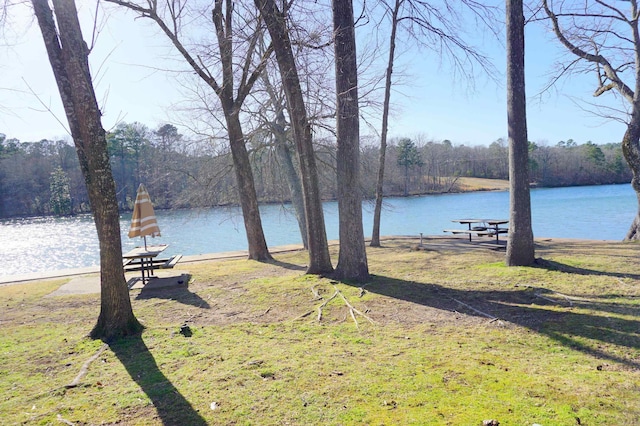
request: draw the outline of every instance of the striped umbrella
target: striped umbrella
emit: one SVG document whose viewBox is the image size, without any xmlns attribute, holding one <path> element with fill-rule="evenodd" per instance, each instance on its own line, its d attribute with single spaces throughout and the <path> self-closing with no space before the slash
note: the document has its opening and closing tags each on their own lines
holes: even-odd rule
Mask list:
<svg viewBox="0 0 640 426">
<path fill-rule="evenodd" d="M 146 236 L 156 237 L 161 235 L 156 219 L 153 207 L 148 193 L 143 184 L 140 184 L 138 189 L 134 207 L 130 229 L 128 234 L 129 238 L 140 237 L 144 237 L 145 249 L 147 248 Z"/>
</svg>

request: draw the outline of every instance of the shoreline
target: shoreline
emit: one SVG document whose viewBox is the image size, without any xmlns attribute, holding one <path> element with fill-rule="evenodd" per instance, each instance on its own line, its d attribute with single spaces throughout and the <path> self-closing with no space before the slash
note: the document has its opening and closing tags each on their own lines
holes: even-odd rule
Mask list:
<svg viewBox="0 0 640 426">
<path fill-rule="evenodd" d="M 33 282 L 99 274 L 100 266 L 85 267 L 26 273 L 0 277 L 0 288 L 7 286 Z M 177 266 L 183 264 L 208 261 L 248 258 L 248 250 L 234 251 L 222 252 L 183 256 Z M 426 240 L 446 242 L 452 250 L 463 248 L 472 249 L 480 246 L 469 244 L 466 236 L 436 235 L 424 235 L 421 239 Z M 624 241 L 620 240 L 602 240 L 571 238 L 539 237 L 535 237 L 534 242 L 551 241 L 570 241 L 607 243 Z M 292 244 L 273 247 L 269 249 L 270 253 L 275 254 L 304 250 L 302 244 Z M 399 239 L 420 241 L 421 235 L 382 236 L 380 240 L 399 240 Z M 329 246 L 339 245 L 339 240 L 332 240 L 328 242 Z M 365 238 L 367 248 L 370 238 Z"/>
</svg>

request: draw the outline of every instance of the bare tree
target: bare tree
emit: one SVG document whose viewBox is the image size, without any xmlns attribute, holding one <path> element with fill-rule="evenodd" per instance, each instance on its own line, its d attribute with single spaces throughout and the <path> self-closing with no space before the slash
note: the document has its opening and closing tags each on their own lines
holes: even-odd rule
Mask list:
<svg viewBox="0 0 640 426">
<path fill-rule="evenodd" d="M 294 166 L 288 139 L 287 122 L 285 115 L 285 101 L 282 95 L 282 88 L 279 92 L 271 82 L 266 69 L 262 76 L 263 84 L 268 95 L 270 104 L 273 110 L 273 119 L 268 121 L 269 130 L 274 140 L 275 150 L 280 166 L 286 180 L 291 200 L 299 227 L 304 248 L 308 250 L 308 238 L 302 186 L 302 182 L 297 173 Z"/>
<path fill-rule="evenodd" d="M 255 18 L 253 22 L 254 27 L 250 30 L 249 17 L 244 15 L 246 28 L 237 29 L 247 34 L 246 49 L 242 58 L 236 58 L 238 50 L 234 48 L 234 37 L 238 37 L 234 27 L 234 17 L 250 11 L 234 9 L 234 2 L 230 0 L 216 0 L 210 13 L 214 28 L 218 51 L 215 58 L 211 58 L 210 47 L 206 46 L 201 54 L 192 54 L 182 39 L 182 19 L 189 11 L 186 1 L 167 0 L 164 9 L 159 8 L 156 0 L 134 2 L 122 0 L 106 0 L 112 3 L 129 8 L 144 17 L 153 20 L 165 34 L 199 77 L 213 90 L 219 99 L 224 114 L 234 166 L 248 244 L 249 258 L 256 260 L 270 260 L 271 256 L 268 250 L 262 226 L 251 166 L 240 119 L 240 114 L 242 105 L 265 66 L 272 49 L 268 48 L 262 57 L 257 60 L 257 65 L 251 70 L 255 57 L 256 46 L 259 39 L 260 24 Z M 221 68 L 221 81 L 215 77 L 216 71 L 209 68 L 215 68 L 219 64 Z M 236 78 L 236 65 L 239 61 L 240 75 Z"/>
<path fill-rule="evenodd" d="M 358 72 L 357 66 L 355 30 L 352 0 L 333 0 L 334 43 L 336 76 L 337 162 L 337 174 L 340 246 L 338 263 L 336 267 L 335 276 L 342 280 L 364 281 L 369 278 L 368 265 L 365 246 L 362 218 L 362 206 L 359 177 L 360 173 L 359 121 Z"/>
<path fill-rule="evenodd" d="M 74 0 L 53 0 L 55 18 L 47 0 L 31 0 L 60 94 L 87 187 L 100 245 L 101 308 L 97 323 L 91 333 L 91 337 L 106 340 L 140 332 L 143 328 L 134 316 L 124 276 L 119 218 L 115 186 L 109 162 L 105 132 L 101 123 L 101 115 L 94 92 L 88 61 L 89 48 L 83 39 Z"/>
<path fill-rule="evenodd" d="M 638 25 L 638 1 L 629 0 L 626 11 L 622 9 L 613 1 L 598 0 L 592 1 L 570 1 L 554 3 L 543 0 L 542 4 L 557 39 L 575 58 L 564 66 L 560 77 L 569 75 L 573 72 L 592 72 L 596 78 L 597 85 L 593 95 L 597 97 L 607 93 L 618 93 L 628 104 L 631 110 L 623 113 L 622 119 L 628 125 L 622 139 L 622 148 L 625 159 L 633 174 L 631 184 L 638 198 L 638 211 L 626 235 L 625 240 L 640 240 L 640 33 Z"/>
<path fill-rule="evenodd" d="M 404 27 L 406 40 L 415 41 L 419 47 L 433 51 L 442 57 L 448 58 L 455 71 L 459 71 L 469 81 L 473 80 L 473 64 L 477 64 L 491 76 L 494 72 L 493 67 L 485 56 L 463 40 L 463 32 L 460 27 L 461 19 L 455 8 L 459 6 L 468 9 L 472 15 L 477 17 L 490 29 L 493 23 L 493 8 L 474 1 L 463 0 L 455 2 L 445 2 L 444 7 L 432 5 L 428 2 L 417 0 L 380 0 L 379 5 L 386 10 L 384 15 L 389 17 L 391 28 L 389 42 L 389 49 L 385 77 L 384 97 L 382 109 L 382 121 L 379 158 L 371 246 L 380 246 L 380 224 L 383 199 L 383 188 L 387 143 L 388 123 L 391 91 L 393 82 L 392 78 L 396 53 L 396 43 L 399 31 Z"/>
<path fill-rule="evenodd" d="M 320 192 L 315 154 L 313 148 L 311 128 L 308 118 L 296 65 L 286 24 L 286 10 L 280 11 L 273 0 L 254 0 L 266 24 L 272 39 L 285 92 L 300 164 L 306 215 L 309 250 L 309 265 L 306 273 L 313 274 L 322 274 L 332 272 L 333 268 L 329 253 Z"/>
<path fill-rule="evenodd" d="M 526 108 L 525 73 L 525 45 L 523 5 L 522 0 L 506 0 L 507 59 L 507 103 L 509 150 L 510 215 L 509 232 L 509 237 L 507 245 L 506 262 L 507 266 L 524 266 L 532 264 L 535 259 L 534 244 L 531 220 L 531 209 L 529 185 L 529 167 Z"/>
</svg>

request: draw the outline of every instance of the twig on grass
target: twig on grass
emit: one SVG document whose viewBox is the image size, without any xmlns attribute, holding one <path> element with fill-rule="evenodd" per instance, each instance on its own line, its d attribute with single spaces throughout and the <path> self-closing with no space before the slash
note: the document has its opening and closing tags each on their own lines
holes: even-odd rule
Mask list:
<svg viewBox="0 0 640 426">
<path fill-rule="evenodd" d="M 98 358 L 109 346 L 107 343 L 104 343 L 93 356 L 88 359 L 82 366 L 78 374 L 73 381 L 65 386 L 65 388 L 70 388 L 77 387 L 84 376 L 87 374 L 90 364 Z"/>
<path fill-rule="evenodd" d="M 491 319 L 490 323 L 497 322 L 502 325 L 502 321 L 498 318 L 494 316 L 479 310 L 461 301 L 454 298 L 450 298 L 454 301 L 481 315 Z"/>
<path fill-rule="evenodd" d="M 65 419 L 59 414 L 57 414 L 57 420 L 60 422 L 64 423 L 69 426 L 75 426 L 75 424 L 70 421 Z"/>
<path fill-rule="evenodd" d="M 535 296 L 551 302 L 554 303 L 558 303 L 558 300 L 550 298 L 549 298 L 538 293 L 534 293 Z M 571 308 L 573 305 L 573 304 L 570 299 L 566 296 L 559 293 L 555 293 L 557 294 L 564 297 L 567 302 Z"/>
</svg>

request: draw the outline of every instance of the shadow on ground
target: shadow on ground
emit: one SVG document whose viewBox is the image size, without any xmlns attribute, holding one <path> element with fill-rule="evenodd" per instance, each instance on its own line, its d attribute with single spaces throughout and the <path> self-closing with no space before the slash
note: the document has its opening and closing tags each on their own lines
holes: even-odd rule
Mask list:
<svg viewBox="0 0 640 426">
<path fill-rule="evenodd" d="M 159 417 L 164 425 L 207 425 L 206 421 L 182 395 L 161 371 L 152 355 L 145 344 L 140 335 L 121 339 L 111 344 L 111 349 L 123 365 L 132 379 L 136 382 L 151 401 L 156 409 Z"/>
<path fill-rule="evenodd" d="M 458 312 L 479 317 L 486 317 L 488 321 L 504 321 L 525 327 L 554 339 L 557 343 L 599 358 L 617 362 L 634 369 L 640 368 L 640 360 L 630 357 L 621 356 L 607 349 L 608 344 L 640 350 L 640 321 L 636 319 L 611 318 L 608 314 L 615 313 L 638 317 L 628 305 L 595 298 L 570 300 L 556 294 L 550 295 L 543 290 L 529 287 L 516 287 L 512 290 L 507 289 L 493 290 L 466 290 L 454 289 L 436 284 L 402 280 L 381 276 L 373 276 L 372 281 L 364 287 L 367 291 L 405 301 L 451 312 Z M 595 341 L 595 344 L 588 344 L 587 339 Z"/>
<path fill-rule="evenodd" d="M 601 271 L 591 269 L 576 267 L 559 262 L 543 259 L 538 259 L 533 267 L 537 267 L 555 271 L 581 275 L 593 275 L 608 276 L 618 278 L 625 278 L 640 279 L 640 274 L 616 273 L 615 272 Z"/>
<path fill-rule="evenodd" d="M 286 269 L 298 271 L 302 271 L 306 270 L 306 267 L 300 265 L 281 261 L 274 259 L 267 262 L 266 263 L 272 264 L 283 268 Z"/>
<path fill-rule="evenodd" d="M 189 291 L 188 286 L 191 279 L 191 274 L 184 274 L 174 277 L 154 278 L 142 287 L 139 294 L 135 298 L 136 300 L 155 299 L 168 299 L 177 301 L 184 304 L 206 309 L 210 309 L 210 305 L 197 294 Z"/>
</svg>

